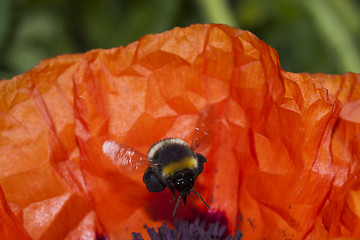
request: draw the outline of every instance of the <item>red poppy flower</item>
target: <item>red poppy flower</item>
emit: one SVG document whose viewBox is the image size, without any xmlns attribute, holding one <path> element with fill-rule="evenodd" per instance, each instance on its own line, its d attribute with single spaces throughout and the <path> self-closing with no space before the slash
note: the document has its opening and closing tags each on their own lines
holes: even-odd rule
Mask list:
<svg viewBox="0 0 360 240">
<path fill-rule="evenodd" d="M 239 228 L 247 239 L 320 239 L 340 237 L 360 237 L 360 103 L 360 75 L 352 73 L 337 76 L 320 74 L 295 74 L 281 70 L 277 52 L 248 32 L 221 25 L 210 24 L 179 28 L 160 34 L 146 36 L 128 46 L 106 50 L 95 50 L 79 55 L 65 55 L 44 61 L 28 72 L 8 81 L 0 81 L 0 150 L 0 184 L 2 189 L 0 215 L 0 236 L 5 239 L 95 239 L 96 235 L 105 234 L 112 239 L 129 239 L 132 231 L 147 236 L 145 227 L 159 227 L 163 221 L 172 226 L 173 204 L 167 203 L 172 197 L 171 192 L 149 193 L 142 181 L 142 171 L 126 171 L 109 160 L 102 152 L 102 145 L 106 139 L 116 140 L 144 154 L 153 143 L 167 137 L 179 137 L 190 143 L 199 113 L 209 105 L 216 109 L 210 120 L 212 135 L 198 151 L 208 157 L 205 169 L 196 182 L 195 188 L 211 206 L 208 210 L 197 196 L 190 196 L 187 205 L 179 207 L 176 218 L 210 218 L 224 221 L 232 234 Z"/>
</svg>

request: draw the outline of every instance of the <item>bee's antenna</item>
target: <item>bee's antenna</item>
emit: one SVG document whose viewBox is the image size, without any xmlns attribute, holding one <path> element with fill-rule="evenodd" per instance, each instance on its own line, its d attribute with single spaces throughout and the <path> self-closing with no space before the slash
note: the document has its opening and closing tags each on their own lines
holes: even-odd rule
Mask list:
<svg viewBox="0 0 360 240">
<path fill-rule="evenodd" d="M 206 202 L 204 200 L 199 193 L 193 190 L 191 190 L 191 192 L 196 193 L 203 202 L 207 207 L 208 208 L 210 208 Z"/>
<path fill-rule="evenodd" d="M 175 214 L 179 203 L 180 199 L 182 196 L 182 194 L 180 194 L 178 198 L 177 202 L 175 206 L 175 208 L 173 212 L 172 216 L 173 218 Z"/>
</svg>

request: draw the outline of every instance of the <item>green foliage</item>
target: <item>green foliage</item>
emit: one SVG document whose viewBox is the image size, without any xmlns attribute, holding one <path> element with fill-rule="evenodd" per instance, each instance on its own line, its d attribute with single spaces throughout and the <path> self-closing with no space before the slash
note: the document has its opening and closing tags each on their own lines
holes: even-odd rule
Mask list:
<svg viewBox="0 0 360 240">
<path fill-rule="evenodd" d="M 196 23 L 207 23 L 212 22 L 223 23 L 251 31 L 278 51 L 283 69 L 294 72 L 309 72 L 342 73 L 349 71 L 360 72 L 360 3 L 356 0 L 201 0 L 82 0 L 75 1 L 66 0 L 0 0 L 0 78 L 8 78 L 28 70 L 43 59 L 66 53 L 77 53 L 96 48 L 109 48 L 127 44 L 134 41 L 147 34 L 163 32 L 178 26 L 183 27 Z"/>
</svg>

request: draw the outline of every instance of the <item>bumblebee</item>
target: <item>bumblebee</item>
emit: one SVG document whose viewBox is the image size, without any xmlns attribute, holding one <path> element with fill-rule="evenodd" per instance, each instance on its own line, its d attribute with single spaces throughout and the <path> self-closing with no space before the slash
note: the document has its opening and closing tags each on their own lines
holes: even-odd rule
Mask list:
<svg viewBox="0 0 360 240">
<path fill-rule="evenodd" d="M 205 162 L 207 161 L 205 157 L 199 153 L 193 152 L 209 134 L 205 131 L 206 121 L 209 117 L 203 112 L 198 120 L 191 146 L 183 140 L 179 138 L 167 138 L 159 141 L 152 145 L 149 150 L 147 156 L 145 156 L 133 149 L 113 140 L 106 140 L 102 146 L 102 150 L 105 156 L 122 169 L 127 167 L 139 169 L 144 166 L 147 167 L 143 176 L 143 181 L 149 191 L 154 193 L 163 191 L 167 186 L 174 195 L 174 197 L 170 202 L 176 198 L 176 190 L 179 194 L 172 216 L 174 217 L 181 197 L 185 206 L 187 197 L 191 192 L 196 194 L 209 209 L 209 207 L 199 193 L 193 190 L 194 185 L 197 178 L 203 171 Z"/>
<path fill-rule="evenodd" d="M 194 152 L 192 148 L 183 140 L 178 138 L 167 138 L 156 143 L 150 148 L 147 155 L 148 159 L 153 165 L 152 167 L 148 167 L 143 176 L 143 181 L 150 192 L 162 192 L 167 186 L 174 195 L 176 190 L 179 194 L 178 199 L 172 216 L 174 216 L 181 197 L 185 206 L 187 197 L 191 192 L 196 193 L 208 208 L 209 207 L 199 193 L 193 190 L 194 183 L 197 178 L 202 172 L 204 168 L 204 164 L 207 160 L 203 155 Z"/>
</svg>

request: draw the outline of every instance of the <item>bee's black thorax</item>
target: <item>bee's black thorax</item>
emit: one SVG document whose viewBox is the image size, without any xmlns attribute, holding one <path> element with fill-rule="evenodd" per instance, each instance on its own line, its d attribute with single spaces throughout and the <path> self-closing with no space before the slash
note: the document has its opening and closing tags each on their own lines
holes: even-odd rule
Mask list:
<svg viewBox="0 0 360 240">
<path fill-rule="evenodd" d="M 194 157 L 194 154 L 188 146 L 177 144 L 179 143 L 168 143 L 170 144 L 166 144 L 157 150 L 152 157 L 151 160 L 154 164 L 164 167 L 170 163 L 181 161 L 183 159 L 187 157 Z"/>
</svg>

